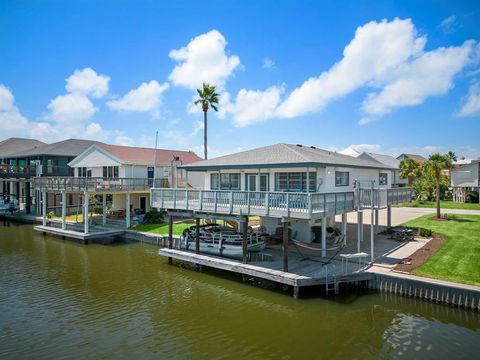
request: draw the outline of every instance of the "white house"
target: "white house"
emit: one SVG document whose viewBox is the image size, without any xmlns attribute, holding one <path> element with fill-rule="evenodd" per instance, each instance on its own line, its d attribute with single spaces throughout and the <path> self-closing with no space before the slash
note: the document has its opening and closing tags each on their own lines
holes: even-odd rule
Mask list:
<svg viewBox="0 0 480 360">
<path fill-rule="evenodd" d="M 202 159 L 190 151 L 185 151 L 145 148 L 104 144 L 100 143 L 91 146 L 71 161 L 68 165 L 74 169 L 74 177 L 79 178 L 95 178 L 101 180 L 108 180 L 109 185 L 123 184 L 131 189 L 130 205 L 131 209 L 139 208 L 146 212 L 149 208 L 149 188 L 159 184 L 165 187 L 203 187 L 203 176 L 197 176 L 193 175 L 187 179 L 185 170 L 180 170 L 179 166 L 189 164 Z M 118 210 L 125 209 L 125 192 L 112 192 L 112 210 Z"/>
<path fill-rule="evenodd" d="M 465 202 L 468 191 L 474 191 L 478 193 L 480 198 L 480 160 L 473 160 L 468 164 L 466 164 L 459 167 L 451 170 L 451 185 L 453 189 L 453 200 L 459 202 Z"/>
<path fill-rule="evenodd" d="M 192 174 L 199 173 L 204 176 L 204 190 L 239 190 L 257 192 L 320 193 L 328 193 L 332 194 L 350 192 L 354 189 L 354 184 L 370 189 L 373 183 L 376 189 L 391 189 L 396 167 L 387 165 L 374 160 L 367 160 L 320 149 L 312 146 L 293 145 L 282 143 L 188 164 L 180 167 L 188 172 L 189 179 Z M 295 221 L 291 226 L 298 240 L 310 242 L 315 238 L 311 228 L 321 220 L 309 219 Z M 282 220 L 277 217 L 261 216 L 262 224 L 270 232 L 274 232 Z"/>
<path fill-rule="evenodd" d="M 377 162 L 395 169 L 393 170 L 392 185 L 395 186 L 404 186 L 408 183 L 408 179 L 404 179 L 400 177 L 401 170 L 400 167 L 400 160 L 393 157 L 389 155 L 380 154 L 369 152 L 363 152 L 355 157 L 366 160 L 371 161 Z"/>
</svg>

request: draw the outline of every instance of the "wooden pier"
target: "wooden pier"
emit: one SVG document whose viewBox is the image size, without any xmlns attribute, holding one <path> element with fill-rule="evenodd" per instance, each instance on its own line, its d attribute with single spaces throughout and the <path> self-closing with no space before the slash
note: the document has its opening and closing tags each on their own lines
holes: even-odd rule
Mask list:
<svg viewBox="0 0 480 360">
<path fill-rule="evenodd" d="M 121 229 L 97 229 L 88 233 L 84 233 L 79 231 L 64 229 L 48 226 L 39 225 L 34 227 L 34 230 L 41 232 L 45 235 L 59 236 L 63 238 L 80 240 L 85 244 L 92 240 L 115 237 L 124 235 L 125 230 Z"/>
</svg>

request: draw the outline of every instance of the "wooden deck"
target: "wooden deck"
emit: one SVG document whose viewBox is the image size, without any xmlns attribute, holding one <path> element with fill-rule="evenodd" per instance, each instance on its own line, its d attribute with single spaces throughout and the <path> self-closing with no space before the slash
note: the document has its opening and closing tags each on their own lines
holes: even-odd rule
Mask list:
<svg viewBox="0 0 480 360">
<path fill-rule="evenodd" d="M 120 236 L 124 234 L 126 230 L 116 229 L 97 229 L 86 234 L 80 231 L 71 230 L 48 226 L 39 225 L 34 227 L 34 230 L 50 235 L 59 236 L 67 238 L 80 240 L 84 242 L 89 242 L 90 240 Z"/>
<path fill-rule="evenodd" d="M 268 249 L 265 252 L 273 255 L 273 261 L 253 262 L 246 264 L 235 260 L 223 258 L 217 256 L 197 254 L 189 251 L 164 248 L 159 250 L 159 255 L 190 263 L 214 268 L 239 274 L 246 275 L 275 282 L 281 284 L 300 288 L 301 287 L 330 284 L 335 282 L 337 284 L 372 279 L 372 274 L 359 269 L 358 263 L 349 263 L 345 272 L 342 268 L 342 263 L 338 260 L 333 260 L 332 263 L 325 265 L 317 261 L 305 259 L 289 250 L 289 272 L 282 271 L 282 258 L 280 252 L 274 249 Z"/>
</svg>

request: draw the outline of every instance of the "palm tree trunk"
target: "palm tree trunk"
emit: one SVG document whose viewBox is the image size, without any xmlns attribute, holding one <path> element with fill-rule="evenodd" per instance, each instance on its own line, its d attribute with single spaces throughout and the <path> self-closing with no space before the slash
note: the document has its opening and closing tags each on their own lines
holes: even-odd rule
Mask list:
<svg viewBox="0 0 480 360">
<path fill-rule="evenodd" d="M 436 178 L 436 212 L 437 218 L 440 218 L 441 214 L 440 213 L 440 179 L 438 178 Z"/>
<path fill-rule="evenodd" d="M 205 160 L 208 159 L 207 154 L 207 111 L 204 111 L 204 158 Z"/>
</svg>

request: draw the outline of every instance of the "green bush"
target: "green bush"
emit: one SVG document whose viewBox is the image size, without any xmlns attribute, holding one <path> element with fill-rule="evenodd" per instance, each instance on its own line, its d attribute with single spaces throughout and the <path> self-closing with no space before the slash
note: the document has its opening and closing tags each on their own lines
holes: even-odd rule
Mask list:
<svg viewBox="0 0 480 360">
<path fill-rule="evenodd" d="M 422 237 L 431 237 L 432 235 L 432 230 L 423 228 L 419 228 L 419 235 Z"/>
<path fill-rule="evenodd" d="M 162 211 L 158 211 L 157 209 L 153 209 L 145 213 L 144 218 L 144 223 L 149 224 L 158 224 L 163 222 L 165 215 L 165 211 L 161 210 Z"/>
</svg>

